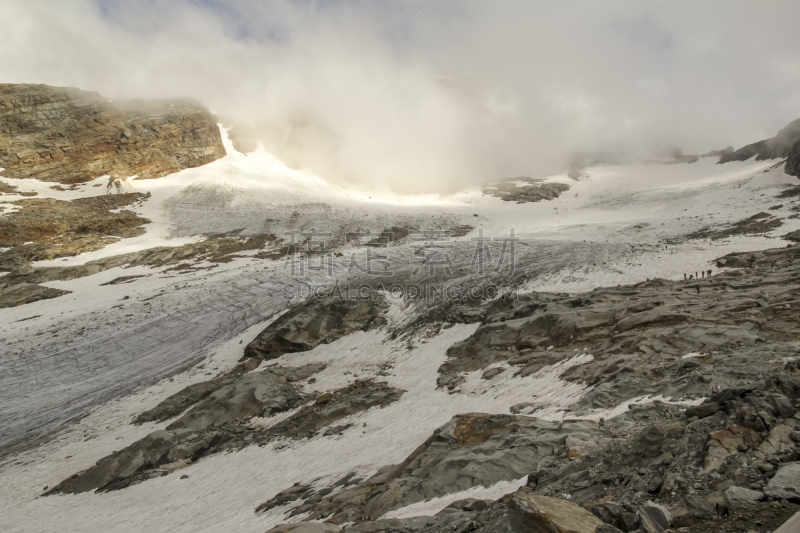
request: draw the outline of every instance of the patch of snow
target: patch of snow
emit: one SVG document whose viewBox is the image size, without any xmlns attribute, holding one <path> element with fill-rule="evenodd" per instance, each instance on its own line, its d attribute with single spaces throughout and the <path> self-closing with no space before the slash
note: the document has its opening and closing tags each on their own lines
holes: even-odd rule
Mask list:
<svg viewBox="0 0 800 533">
<path fill-rule="evenodd" d="M 501 481 L 490 487 L 476 486 L 461 492 L 453 493 L 441 497 L 428 499 L 387 513 L 380 518 L 388 519 L 400 519 L 418 516 L 430 516 L 437 513 L 452 503 L 458 500 L 470 498 L 485 500 L 494 500 L 513 492 L 526 485 L 528 476 L 512 481 Z"/>
</svg>

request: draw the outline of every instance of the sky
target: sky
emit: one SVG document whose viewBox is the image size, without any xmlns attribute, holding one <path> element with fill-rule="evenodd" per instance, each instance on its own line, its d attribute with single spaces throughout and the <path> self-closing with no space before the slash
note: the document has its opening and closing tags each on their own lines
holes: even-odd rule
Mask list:
<svg viewBox="0 0 800 533">
<path fill-rule="evenodd" d="M 548 175 L 565 171 L 578 154 L 596 154 L 621 160 L 659 157 L 676 148 L 693 155 L 728 146 L 738 147 L 771 136 L 800 115 L 800 42 L 796 30 L 800 4 L 791 2 L 574 1 L 555 2 L 275 0 L 269 2 L 174 0 L 61 0 L 57 2 L 0 0 L 0 83 L 43 83 L 95 91 L 110 99 L 193 97 L 207 105 L 222 122 L 259 141 L 285 164 L 349 186 L 408 193 L 450 193 L 478 188 L 502 177 Z"/>
</svg>

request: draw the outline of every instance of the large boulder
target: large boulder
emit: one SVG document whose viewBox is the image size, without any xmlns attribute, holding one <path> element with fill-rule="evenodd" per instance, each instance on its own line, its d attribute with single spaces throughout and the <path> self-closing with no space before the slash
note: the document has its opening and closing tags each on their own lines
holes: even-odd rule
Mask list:
<svg viewBox="0 0 800 533">
<path fill-rule="evenodd" d="M 605 525 L 599 518 L 575 504 L 566 500 L 546 496 L 536 495 L 527 488 L 523 488 L 516 492 L 509 505 L 509 523 L 515 533 L 595 533 L 597 528 Z"/>
<path fill-rule="evenodd" d="M 727 504 L 733 504 L 758 501 L 762 500 L 765 496 L 762 492 L 741 487 L 732 486 L 724 491 L 724 502 Z"/>
<path fill-rule="evenodd" d="M 791 463 L 780 467 L 773 478 L 769 482 L 764 490 L 764 494 L 769 497 L 775 499 L 784 499 L 798 503 L 800 503 L 800 463 Z"/>
<path fill-rule="evenodd" d="M 671 525 L 671 516 L 669 511 L 664 507 L 653 502 L 648 501 L 639 507 L 639 515 L 642 526 L 648 533 L 661 533 L 669 529 Z"/>
</svg>

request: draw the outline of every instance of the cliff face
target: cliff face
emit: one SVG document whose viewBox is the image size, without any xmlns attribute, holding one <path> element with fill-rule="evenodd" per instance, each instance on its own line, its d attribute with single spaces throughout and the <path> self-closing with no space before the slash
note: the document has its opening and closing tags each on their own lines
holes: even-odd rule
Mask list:
<svg viewBox="0 0 800 533">
<path fill-rule="evenodd" d="M 797 119 L 778 132 L 775 137 L 757 142 L 743 147 L 729 154 L 723 155 L 718 163 L 724 163 L 732 161 L 744 161 L 754 156 L 759 160 L 782 158 L 787 158 L 785 172 L 790 175 L 800 177 L 800 119 Z"/>
<path fill-rule="evenodd" d="M 215 117 L 200 103 L 190 100 L 137 100 L 108 102 L 97 93 L 77 89 L 30 84 L 0 84 L 0 167 L 6 168 L 1 175 L 13 178 L 34 178 L 44 181 L 71 183 L 84 182 L 106 174 L 116 177 L 137 175 L 141 178 L 157 178 L 185 168 L 206 164 L 225 155 Z"/>
</svg>

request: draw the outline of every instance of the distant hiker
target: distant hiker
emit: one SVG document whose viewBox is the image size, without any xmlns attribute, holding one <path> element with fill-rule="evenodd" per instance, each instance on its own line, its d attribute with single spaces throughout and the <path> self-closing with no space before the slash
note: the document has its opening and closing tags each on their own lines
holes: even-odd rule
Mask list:
<svg viewBox="0 0 800 533">
<path fill-rule="evenodd" d="M 704 278 L 705 278 L 705 271 L 701 271 L 701 277 Z"/>
<path fill-rule="evenodd" d="M 693 277 L 691 274 L 689 277 L 689 280 L 692 280 L 693 278 Z"/>
<path fill-rule="evenodd" d="M 695 274 L 695 279 L 698 279 L 699 277 L 697 271 Z"/>
<path fill-rule="evenodd" d="M 688 279 L 686 273 L 684 273 L 684 279 L 687 280 Z"/>
<path fill-rule="evenodd" d="M 700 286 L 698 285 L 697 288 L 697 292 L 699 296 L 700 293 Z"/>
<path fill-rule="evenodd" d="M 708 277 L 711 277 L 712 270 L 710 268 L 707 273 L 708 273 Z"/>
</svg>

